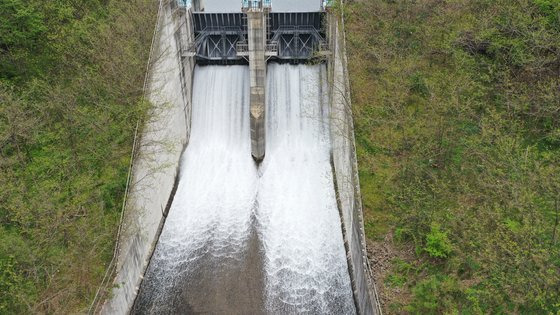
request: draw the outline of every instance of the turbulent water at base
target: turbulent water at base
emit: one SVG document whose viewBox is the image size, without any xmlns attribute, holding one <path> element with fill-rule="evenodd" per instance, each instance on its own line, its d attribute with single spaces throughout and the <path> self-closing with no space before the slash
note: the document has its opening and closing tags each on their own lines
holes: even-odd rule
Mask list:
<svg viewBox="0 0 560 315">
<path fill-rule="evenodd" d="M 271 64 L 268 69 L 267 102 L 266 157 L 261 167 L 262 177 L 259 184 L 258 207 L 259 229 L 265 250 L 266 298 L 267 308 L 283 313 L 306 312 L 317 314 L 321 313 L 348 314 L 354 312 L 354 306 L 333 181 L 330 159 L 330 144 L 325 80 L 326 72 L 324 66 L 298 66 Z"/>
<path fill-rule="evenodd" d="M 259 246 L 251 246 L 252 224 L 257 185 L 256 167 L 251 157 L 249 126 L 249 86 L 248 66 L 209 66 L 196 68 L 193 89 L 192 130 L 188 146 L 182 157 L 179 184 L 167 219 L 135 305 L 134 313 L 210 313 L 225 312 L 228 307 L 243 308 L 244 313 L 259 311 L 261 284 L 260 261 L 254 258 Z M 255 309 L 245 309 L 245 305 L 254 305 Z"/>
<path fill-rule="evenodd" d="M 267 98 L 266 157 L 258 169 L 251 157 L 249 122 L 249 83 L 248 68 L 243 66 L 208 66 L 196 68 L 193 89 L 192 131 L 189 144 L 182 157 L 179 184 L 163 230 L 133 309 L 133 313 L 150 314 L 198 313 L 247 314 L 325 313 L 342 314 L 355 313 L 334 188 L 330 159 L 330 147 L 324 66 L 299 66 L 271 64 L 268 69 Z"/>
</svg>

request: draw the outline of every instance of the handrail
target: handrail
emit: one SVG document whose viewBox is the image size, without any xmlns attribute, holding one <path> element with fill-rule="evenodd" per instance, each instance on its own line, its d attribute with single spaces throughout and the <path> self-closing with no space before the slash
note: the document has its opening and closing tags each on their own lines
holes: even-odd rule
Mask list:
<svg viewBox="0 0 560 315">
<path fill-rule="evenodd" d="M 272 41 L 268 43 L 267 42 L 265 49 L 265 51 L 270 52 L 278 52 L 278 43 L 276 41 Z"/>
<path fill-rule="evenodd" d="M 236 41 L 236 49 L 237 53 L 244 52 L 248 52 L 249 49 L 247 48 L 249 47 L 248 42 L 242 42 L 238 41 L 237 43 Z"/>
<path fill-rule="evenodd" d="M 236 44 L 236 49 L 237 53 L 241 53 L 248 52 L 249 50 L 249 46 L 248 42 L 244 41 L 237 41 Z M 273 41 L 269 41 L 265 46 L 265 51 L 268 52 L 277 52 L 278 50 L 278 43 Z"/>
<path fill-rule="evenodd" d="M 206 32 L 219 31 L 221 31 L 220 32 L 224 30 L 229 31 L 235 31 L 239 33 L 241 33 L 243 32 L 243 28 L 240 26 L 205 26 L 203 29 L 195 31 L 198 33 L 202 34 Z"/>
</svg>

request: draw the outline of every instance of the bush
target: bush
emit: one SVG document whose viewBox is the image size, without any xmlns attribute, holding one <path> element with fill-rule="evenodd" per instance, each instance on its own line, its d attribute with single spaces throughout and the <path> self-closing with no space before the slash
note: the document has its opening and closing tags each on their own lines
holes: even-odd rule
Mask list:
<svg viewBox="0 0 560 315">
<path fill-rule="evenodd" d="M 431 225 L 430 232 L 426 236 L 426 245 L 424 249 L 431 257 L 436 258 L 447 258 L 450 254 L 452 250 L 452 247 L 446 232 L 441 231 L 440 225 L 435 223 Z"/>
</svg>

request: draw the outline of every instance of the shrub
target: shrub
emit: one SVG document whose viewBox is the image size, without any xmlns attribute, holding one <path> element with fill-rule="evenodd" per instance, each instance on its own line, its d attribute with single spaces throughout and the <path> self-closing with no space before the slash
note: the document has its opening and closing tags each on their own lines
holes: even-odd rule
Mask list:
<svg viewBox="0 0 560 315">
<path fill-rule="evenodd" d="M 426 236 L 426 244 L 424 249 L 431 257 L 436 258 L 447 258 L 452 251 L 452 247 L 446 232 L 442 231 L 439 224 L 434 223 L 431 226 L 430 232 Z"/>
</svg>

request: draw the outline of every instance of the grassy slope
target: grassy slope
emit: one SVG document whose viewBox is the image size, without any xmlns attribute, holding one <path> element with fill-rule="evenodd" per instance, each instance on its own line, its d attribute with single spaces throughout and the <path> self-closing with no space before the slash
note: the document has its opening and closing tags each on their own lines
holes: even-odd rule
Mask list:
<svg viewBox="0 0 560 315">
<path fill-rule="evenodd" d="M 42 1 L 0 0 L 0 240 L 0 314 L 31 313 L 71 313 L 84 310 L 90 302 L 111 258 L 127 173 L 135 123 L 145 110 L 140 101 L 145 70 L 157 7 L 156 1 L 144 0 L 122 1 L 98 0 L 78 1 L 64 0 Z"/>
<path fill-rule="evenodd" d="M 388 271 L 378 276 L 387 313 L 557 313 L 560 309 L 560 247 L 558 226 L 560 181 L 560 1 L 554 0 L 354 0 L 347 3 L 346 10 L 349 64 L 353 97 L 359 165 L 366 220 L 366 231 L 372 246 L 391 247 Z M 374 253 L 372 260 L 383 259 Z"/>
</svg>

